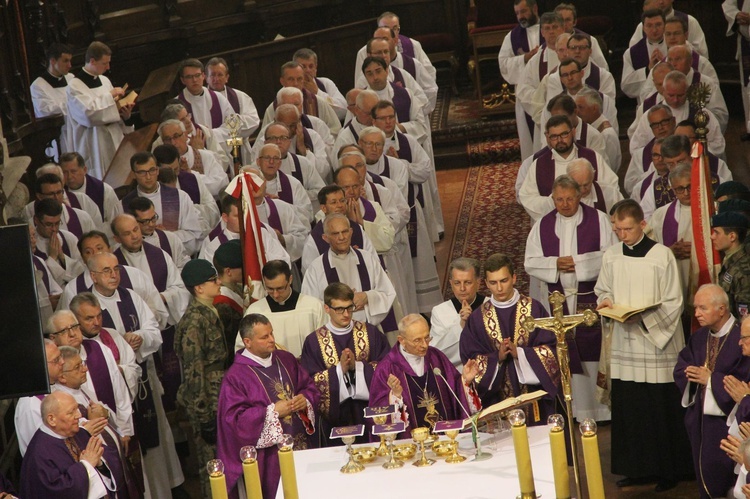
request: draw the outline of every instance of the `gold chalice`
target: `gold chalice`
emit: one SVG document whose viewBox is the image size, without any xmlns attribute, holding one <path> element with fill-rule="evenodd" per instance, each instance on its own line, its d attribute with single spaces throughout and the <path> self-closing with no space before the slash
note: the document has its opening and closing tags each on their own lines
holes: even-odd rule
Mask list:
<svg viewBox="0 0 750 499">
<path fill-rule="evenodd" d="M 386 439 L 385 435 L 380 435 L 380 444 L 377 450 L 377 456 L 386 456 L 390 453 L 388 447 L 386 444 Z M 373 417 L 373 423 L 379 425 L 386 424 L 388 419 L 388 415 L 384 415 L 378 416 Z"/>
<path fill-rule="evenodd" d="M 385 437 L 388 446 L 390 458 L 383 464 L 383 468 L 388 469 L 394 469 L 402 467 L 405 463 L 403 461 L 395 459 L 394 454 L 394 447 L 393 442 L 395 438 L 396 434 L 395 433 L 392 433 L 385 435 Z"/>
<path fill-rule="evenodd" d="M 354 454 L 352 450 L 352 444 L 354 443 L 356 436 L 342 436 L 342 441 L 346 444 L 347 448 L 346 450 L 349 457 L 348 461 L 340 470 L 342 473 L 349 474 L 357 473 L 362 471 L 365 469 L 363 465 L 357 462 L 356 462 Z"/>
<path fill-rule="evenodd" d="M 436 461 L 432 459 L 427 459 L 425 455 L 425 442 L 429 435 L 429 428 L 419 427 L 421 428 L 415 428 L 411 433 L 412 438 L 419 447 L 421 457 L 412 463 L 415 466 L 420 467 L 429 466 L 433 465 Z"/>
<path fill-rule="evenodd" d="M 466 457 L 463 456 L 458 453 L 458 442 L 455 440 L 459 432 L 456 428 L 456 430 L 449 430 L 444 433 L 451 439 L 452 454 L 446 459 L 446 463 L 459 463 L 465 461 Z"/>
</svg>

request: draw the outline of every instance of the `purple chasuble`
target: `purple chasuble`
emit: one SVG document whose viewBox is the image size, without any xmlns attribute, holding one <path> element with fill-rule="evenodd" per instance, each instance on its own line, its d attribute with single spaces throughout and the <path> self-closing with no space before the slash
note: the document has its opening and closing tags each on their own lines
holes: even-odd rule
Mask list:
<svg viewBox="0 0 750 499">
<path fill-rule="evenodd" d="M 289 395 L 303 394 L 313 407 L 317 407 L 319 394 L 312 380 L 293 355 L 284 351 L 277 350 L 273 353 L 272 366 L 265 368 L 237 351 L 234 362 L 226 372 L 219 395 L 217 417 L 218 426 L 216 454 L 225 464 L 226 482 L 230 498 L 237 498 L 238 479 L 242 474 L 242 463 L 237 457 L 242 446 L 257 443 L 261 436 L 268 407 Z M 277 455 L 278 447 L 273 442 L 269 447 L 258 448 L 258 462 L 264 499 L 275 499 L 280 477 L 279 463 Z M 308 435 L 299 416 L 295 414 L 279 420 L 283 432 L 292 435 L 295 441 L 294 448 L 298 450 L 315 447 L 317 435 Z M 287 394 L 276 392 L 280 375 Z"/>
<path fill-rule="evenodd" d="M 740 331 L 739 325 L 736 321 L 729 333 L 720 338 L 711 338 L 709 327 L 700 328 L 691 335 L 686 346 L 680 353 L 674 372 L 674 379 L 681 394 L 688 390 L 691 396 L 695 396 L 695 402 L 686 408 L 685 423 L 692 450 L 695 471 L 702 497 L 723 497 L 735 482 L 734 463 L 720 448 L 720 440 L 727 437 L 727 417 L 707 415 L 703 412 L 705 393 L 705 386 L 688 382 L 685 372 L 686 367 L 707 365 L 711 372 L 711 391 L 719 407 L 725 414 L 729 414 L 736 404 L 723 387 L 723 377 L 731 374 L 738 379 L 747 380 L 750 376 L 750 358 L 743 356 L 739 347 Z M 709 357 L 708 350 L 714 354 Z"/>
<path fill-rule="evenodd" d="M 398 378 L 403 389 L 402 397 L 408 414 L 408 428 L 406 432 L 399 434 L 397 438 L 409 438 L 410 430 L 419 427 L 432 427 L 435 421 L 461 419 L 469 417 L 461 406 L 469 410 L 461 376 L 445 355 L 435 347 L 429 347 L 424 358 L 424 374 L 418 377 L 401 352 L 398 342 L 378 364 L 371 383 L 369 405 L 374 406 L 388 405 L 390 389 L 386 381 L 391 374 Z M 445 382 L 432 371 L 437 367 L 460 400 L 460 405 L 454 398 Z"/>
<path fill-rule="evenodd" d="M 138 395 L 135 399 L 135 409 L 133 413 L 133 420 L 136 432 L 144 454 L 147 449 L 159 446 L 159 431 L 153 392 L 148 377 L 147 359 L 138 364 L 142 370 L 139 386 Z M 128 318 L 131 322 L 132 331 L 140 330 L 140 320 L 129 290 L 118 286 L 119 299 L 117 305 L 120 316 L 126 329 L 128 328 Z M 115 329 L 115 325 L 111 315 L 107 309 L 102 309 L 102 326 L 108 328 Z"/>
<path fill-rule="evenodd" d="M 596 325 L 591 327 L 580 326 L 576 328 L 574 336 L 570 331 L 567 337 L 571 364 L 571 369 L 574 374 L 583 374 L 582 362 L 598 361 L 600 357 L 601 345 L 601 327 Z M 600 251 L 600 228 L 597 210 L 584 204 L 579 204 L 582 214 L 582 219 L 576 228 L 577 254 L 582 254 Z M 546 257 L 560 256 L 560 240 L 555 231 L 557 210 L 553 210 L 542 218 L 540 224 L 540 231 L 543 254 Z M 563 303 L 564 315 L 582 313 L 584 309 L 596 309 L 596 296 L 593 292 L 596 281 L 579 281 L 577 290 L 579 294 L 577 300 L 578 311 L 568 311 L 567 301 Z M 554 283 L 546 283 L 549 291 L 558 291 L 566 295 L 559 279 Z"/>
<path fill-rule="evenodd" d="M 210 110 L 211 124 L 210 128 L 219 128 L 223 123 L 223 115 L 216 92 L 206 87 L 203 92 L 208 92 L 211 100 L 211 106 Z M 199 124 L 195 120 L 195 116 L 193 112 L 191 103 L 185 98 L 183 91 L 180 91 L 177 97 L 191 115 L 191 118 L 195 128 L 197 129 Z"/>
</svg>

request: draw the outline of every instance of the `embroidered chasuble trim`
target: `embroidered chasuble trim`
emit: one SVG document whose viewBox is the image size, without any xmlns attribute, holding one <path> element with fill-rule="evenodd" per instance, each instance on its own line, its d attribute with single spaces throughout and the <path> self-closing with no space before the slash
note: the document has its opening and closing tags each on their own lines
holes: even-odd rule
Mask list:
<svg viewBox="0 0 750 499">
<path fill-rule="evenodd" d="M 312 376 L 317 389 L 320 393 L 320 397 L 318 405 L 318 409 L 323 415 L 329 416 L 330 414 L 331 400 L 329 371 L 325 370 L 316 373 Z"/>
</svg>

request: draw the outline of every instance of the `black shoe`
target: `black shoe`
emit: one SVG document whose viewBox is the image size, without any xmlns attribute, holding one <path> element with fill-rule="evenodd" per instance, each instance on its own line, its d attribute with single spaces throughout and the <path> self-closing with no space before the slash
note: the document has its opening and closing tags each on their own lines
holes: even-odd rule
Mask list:
<svg viewBox="0 0 750 499">
<path fill-rule="evenodd" d="M 675 480 L 669 479 L 660 479 L 657 484 L 654 490 L 656 492 L 662 492 L 670 490 L 676 487 L 679 483 Z"/>
<path fill-rule="evenodd" d="M 441 242 L 444 238 L 445 234 L 444 232 L 440 232 L 438 235 L 440 241 L 441 239 Z M 748 139 L 749 141 L 750 139 L 750 138 Z"/>
<path fill-rule="evenodd" d="M 750 133 L 743 133 L 740 137 L 740 141 L 750 141 Z"/>
</svg>

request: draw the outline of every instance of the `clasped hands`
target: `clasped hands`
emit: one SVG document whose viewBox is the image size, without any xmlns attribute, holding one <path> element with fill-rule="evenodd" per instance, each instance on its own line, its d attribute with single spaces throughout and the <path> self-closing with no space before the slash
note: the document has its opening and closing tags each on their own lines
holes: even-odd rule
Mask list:
<svg viewBox="0 0 750 499">
<path fill-rule="evenodd" d="M 299 394 L 288 400 L 280 400 L 275 403 L 274 407 L 280 418 L 283 418 L 288 416 L 295 412 L 302 410 L 306 410 L 307 406 L 307 399 L 303 395 Z"/>
</svg>

